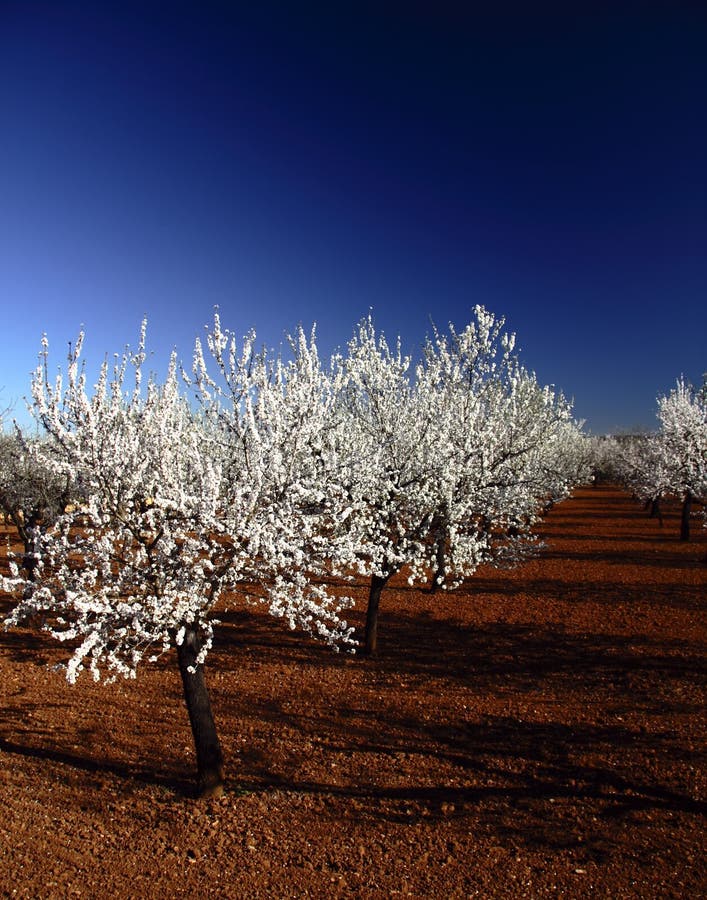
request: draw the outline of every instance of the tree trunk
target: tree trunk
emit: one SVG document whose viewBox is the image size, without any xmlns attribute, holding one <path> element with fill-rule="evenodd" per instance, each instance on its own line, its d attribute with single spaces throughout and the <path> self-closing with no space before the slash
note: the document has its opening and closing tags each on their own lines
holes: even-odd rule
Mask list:
<svg viewBox="0 0 707 900">
<path fill-rule="evenodd" d="M 31 582 L 36 582 L 36 569 L 38 561 L 36 553 L 36 541 L 31 538 L 24 541 L 24 552 L 22 562 L 22 566 L 27 574 L 27 580 Z"/>
<path fill-rule="evenodd" d="M 432 532 L 436 539 L 435 562 L 435 568 L 429 588 L 429 593 L 435 593 L 438 588 L 444 581 L 446 573 L 446 564 L 449 530 L 447 509 L 446 505 L 435 516 L 432 523 Z"/>
<path fill-rule="evenodd" d="M 210 700 L 205 681 L 203 665 L 197 665 L 196 660 L 201 647 L 201 636 L 198 625 L 191 624 L 186 626 L 186 630 L 183 643 L 177 646 L 178 663 L 197 756 L 197 780 L 199 797 L 219 797 L 224 793 L 223 757 L 212 712 Z"/>
<path fill-rule="evenodd" d="M 377 652 L 377 637 L 378 613 L 381 594 L 383 588 L 391 576 L 381 577 L 373 574 L 371 580 L 367 610 L 365 632 L 365 642 L 363 655 L 370 656 L 374 656 Z"/>
<path fill-rule="evenodd" d="M 692 502 L 692 495 L 690 491 L 687 491 L 683 500 L 681 519 L 680 541 L 689 541 L 690 537 L 690 518 Z"/>
<path fill-rule="evenodd" d="M 429 588 L 429 593 L 434 594 L 444 581 L 446 576 L 446 540 L 439 540 L 436 551 L 436 567 Z"/>
<path fill-rule="evenodd" d="M 12 510 L 9 515 L 14 525 L 23 544 L 24 551 L 22 559 L 22 566 L 27 574 L 27 580 L 33 583 L 36 579 L 36 575 L 37 557 L 36 553 L 37 545 L 36 534 L 34 530 L 34 520 L 32 517 L 26 522 L 21 513 L 16 510 Z"/>
<path fill-rule="evenodd" d="M 28 580 L 32 582 L 36 581 L 36 570 L 39 560 L 39 531 L 41 520 L 41 514 L 37 511 L 33 511 L 24 526 L 21 534 L 24 544 L 25 553 L 23 559 L 23 565 L 28 575 Z"/>
<path fill-rule="evenodd" d="M 660 527 L 664 526 L 663 525 L 663 519 L 660 504 L 660 498 L 653 498 L 650 502 L 651 506 L 650 513 L 650 518 L 658 518 Z"/>
</svg>

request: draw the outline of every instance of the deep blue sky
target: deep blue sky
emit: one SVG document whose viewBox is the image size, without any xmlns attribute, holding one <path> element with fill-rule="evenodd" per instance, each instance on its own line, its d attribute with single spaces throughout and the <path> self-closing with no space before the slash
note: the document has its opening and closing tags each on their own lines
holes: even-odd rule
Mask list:
<svg viewBox="0 0 707 900">
<path fill-rule="evenodd" d="M 317 322 L 323 352 L 345 345 L 357 320 L 372 308 L 379 327 L 415 352 L 433 322 L 463 326 L 476 302 L 506 317 L 527 366 L 574 398 L 576 412 L 594 433 L 655 424 L 655 394 L 668 391 L 681 373 L 698 384 L 707 365 L 707 5 L 701 2 L 514 4 L 453 4 L 348 4 L 28 2 L 0 2 L 0 300 L 3 310 L 0 364 L 0 403 L 20 413 L 43 331 L 47 331 L 55 363 L 83 324 L 92 361 L 135 341 L 143 313 L 148 316 L 154 369 L 161 372 L 172 345 L 189 361 L 194 340 L 219 304 L 224 324 L 241 334 L 252 326 L 269 346 L 298 324 Z"/>
</svg>

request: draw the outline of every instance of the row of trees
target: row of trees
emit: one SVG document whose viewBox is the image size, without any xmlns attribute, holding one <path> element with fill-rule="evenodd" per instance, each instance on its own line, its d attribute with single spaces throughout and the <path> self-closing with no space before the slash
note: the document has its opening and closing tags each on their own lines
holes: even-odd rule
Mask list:
<svg viewBox="0 0 707 900">
<path fill-rule="evenodd" d="M 83 334 L 69 353 L 66 373 L 51 379 L 46 338 L 32 382 L 32 409 L 40 436 L 31 439 L 20 433 L 3 437 L 1 501 L 19 528 L 25 547 L 4 587 L 21 597 L 5 625 L 37 620 L 54 638 L 72 643 L 68 680 L 88 668 L 95 678 L 135 675 L 139 663 L 175 647 L 197 754 L 199 791 L 217 795 L 223 787 L 223 759 L 204 678 L 204 662 L 213 641 L 214 611 L 225 595 L 265 603 L 273 615 L 330 643 L 333 648 L 357 646 L 344 615 L 350 603 L 331 589 L 332 577 L 366 577 L 370 585 L 363 653 L 376 653 L 379 603 L 387 581 L 405 567 L 410 583 L 431 580 L 431 588 L 451 589 L 484 562 L 510 566 L 534 549 L 533 525 L 546 508 L 590 476 L 586 442 L 566 400 L 520 365 L 504 321 L 478 306 L 464 331 L 433 332 L 416 366 L 397 344 L 391 347 L 369 317 L 358 324 L 347 351 L 322 364 L 313 332 L 296 331 L 286 356 L 257 350 L 252 332 L 241 341 L 215 317 L 204 342 L 196 340 L 192 367 L 187 374 L 173 355 L 164 381 L 145 377 L 145 323 L 136 352 L 126 350 L 111 369 L 105 362 L 92 389 L 81 361 Z"/>
<path fill-rule="evenodd" d="M 680 539 L 689 541 L 691 513 L 695 502 L 701 504 L 704 513 L 707 502 L 707 377 L 701 388 L 697 390 L 681 378 L 669 394 L 658 397 L 657 408 L 659 428 L 656 432 L 601 441 L 597 449 L 598 465 L 612 479 L 624 485 L 662 521 L 661 502 L 664 498 L 678 498 L 682 505 Z"/>
</svg>

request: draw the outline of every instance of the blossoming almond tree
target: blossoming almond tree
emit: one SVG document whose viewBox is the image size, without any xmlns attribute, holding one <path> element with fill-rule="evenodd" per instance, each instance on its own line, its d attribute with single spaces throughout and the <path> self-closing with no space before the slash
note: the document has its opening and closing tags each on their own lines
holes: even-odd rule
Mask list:
<svg viewBox="0 0 707 900">
<path fill-rule="evenodd" d="M 645 433 L 623 436 L 612 440 L 604 449 L 604 466 L 616 480 L 631 492 L 633 496 L 649 509 L 651 517 L 657 518 L 662 527 L 663 522 L 661 506 L 662 499 L 672 493 L 672 476 L 673 462 L 665 455 L 665 445 L 659 433 Z"/>
<path fill-rule="evenodd" d="M 707 398 L 704 387 L 697 392 L 681 378 L 669 394 L 658 398 L 658 418 L 661 426 L 658 432 L 626 437 L 614 442 L 613 468 L 617 478 L 658 517 L 662 526 L 660 502 L 663 497 L 673 496 L 679 498 L 682 504 L 680 535 L 681 540 L 689 541 L 691 508 L 695 499 L 704 505 L 707 499 Z"/>
<path fill-rule="evenodd" d="M 566 495 L 574 467 L 560 464 L 561 450 L 569 446 L 567 432 L 576 430 L 564 397 L 538 385 L 534 376 L 523 369 L 513 355 L 514 337 L 503 333 L 504 321 L 476 306 L 474 321 L 459 334 L 450 326 L 449 337 L 436 332 L 427 345 L 424 360 L 410 378 L 410 360 L 377 336 L 370 318 L 361 322 L 341 365 L 346 377 L 342 402 L 350 423 L 346 431 L 352 456 L 350 492 L 353 512 L 347 523 L 360 566 L 371 578 L 367 610 L 365 651 L 376 653 L 378 612 L 382 590 L 391 577 L 407 565 L 410 583 L 426 579 L 432 570 L 434 585 L 453 587 L 485 561 L 510 564 L 521 560 L 535 542 L 530 529 L 546 499 Z"/>
<path fill-rule="evenodd" d="M 594 482 L 596 455 L 595 442 L 583 430 L 584 422 L 575 420 L 568 416 L 567 420 L 558 422 L 552 433 L 552 439 L 546 442 L 543 457 L 539 464 L 540 471 L 547 493 L 543 500 L 546 510 L 566 498 L 575 487 Z"/>
<path fill-rule="evenodd" d="M 51 527 L 73 497 L 71 480 L 66 475 L 58 477 L 44 461 L 46 453 L 51 451 L 43 443 L 22 433 L 16 426 L 10 434 L 0 434 L 0 510 L 13 524 L 23 544 L 22 566 L 28 578 L 32 581 L 37 561 L 35 542 L 40 531 Z"/>
<path fill-rule="evenodd" d="M 440 458 L 436 426 L 439 415 L 437 400 L 430 392 L 428 381 L 410 378 L 410 358 L 403 355 L 399 342 L 393 350 L 382 335 L 377 335 L 372 319 L 368 317 L 360 322 L 348 346 L 347 356 L 337 358 L 337 367 L 343 378 L 339 406 L 347 421 L 344 436 L 349 460 L 345 481 L 351 511 L 342 526 L 353 548 L 356 570 L 370 578 L 363 652 L 370 655 L 377 651 L 378 613 L 382 591 L 390 579 L 406 565 L 410 567 L 410 581 L 421 580 L 431 563 L 427 539 L 438 502 Z"/>
<path fill-rule="evenodd" d="M 669 394 L 658 399 L 658 416 L 661 426 L 659 437 L 664 457 L 667 462 L 670 475 L 670 491 L 682 499 L 682 509 L 680 539 L 689 541 L 691 507 L 694 499 L 707 502 L 707 403 L 703 391 L 696 392 L 684 379 L 679 379 L 675 388 Z"/>
<path fill-rule="evenodd" d="M 59 516 L 53 528 L 38 536 L 36 582 L 26 586 L 24 598 L 7 619 L 9 626 L 37 617 L 55 638 L 72 643 L 74 649 L 66 671 L 71 683 L 87 668 L 98 681 L 103 675 L 133 677 L 145 654 L 152 660 L 175 644 L 197 756 L 199 792 L 219 794 L 223 783 L 223 760 L 203 674 L 203 663 L 212 641 L 211 611 L 220 596 L 234 561 L 218 517 L 221 471 L 206 451 L 203 434 L 185 399 L 180 396 L 176 362 L 173 358 L 163 386 L 151 379 L 143 391 L 142 371 L 145 358 L 144 325 L 138 352 L 119 357 L 111 374 L 105 362 L 93 392 L 87 391 L 86 374 L 80 363 L 83 334 L 69 355 L 66 385 L 59 374 L 54 383 L 49 380 L 47 343 L 32 383 L 35 418 L 46 432 L 53 451 L 45 459 L 57 476 L 72 479 L 85 501 Z M 125 390 L 128 368 L 134 371 L 133 391 Z"/>
<path fill-rule="evenodd" d="M 66 387 L 59 375 L 53 385 L 49 380 L 47 346 L 33 381 L 34 414 L 54 446 L 48 461 L 57 475 L 70 477 L 86 500 L 81 508 L 67 510 L 38 541 L 37 583 L 26 585 L 25 596 L 6 621 L 9 626 L 39 616 L 54 638 L 71 641 L 75 647 L 66 674 L 71 682 L 87 667 L 97 680 L 105 675 L 133 677 L 145 654 L 151 660 L 175 645 L 196 751 L 200 795 L 219 795 L 224 788 L 223 758 L 202 668 L 213 639 L 213 609 L 226 591 L 262 567 L 269 584 L 271 611 L 335 641 L 349 639 L 349 631 L 337 616 L 339 602 L 305 594 L 302 577 L 276 577 L 297 553 L 296 536 L 288 543 L 271 523 L 286 520 L 275 493 L 266 491 L 267 469 L 276 454 L 287 452 L 259 430 L 251 408 L 259 405 L 263 422 L 269 422 L 269 396 L 264 392 L 258 365 L 243 364 L 243 403 L 231 421 L 242 444 L 243 460 L 234 460 L 223 453 L 223 435 L 212 420 L 195 414 L 180 391 L 176 360 L 173 356 L 163 385 L 151 379 L 143 386 L 144 324 L 138 352 L 123 354 L 111 373 L 105 363 L 94 391 L 89 393 L 80 360 L 83 335 L 70 354 Z M 128 369 L 134 371 L 134 386 L 127 391 Z M 271 456 L 254 450 L 266 446 Z"/>
<path fill-rule="evenodd" d="M 515 335 L 502 332 L 505 321 L 478 305 L 472 321 L 459 333 L 450 324 L 448 336 L 436 331 L 426 347 L 425 360 L 426 377 L 435 383 L 440 397 L 440 453 L 445 457 L 442 472 L 442 490 L 433 535 L 437 563 L 432 584 L 451 588 L 473 573 L 481 562 L 518 563 L 536 544 L 531 529 L 545 502 L 565 497 L 575 472 L 562 461 L 563 452 L 569 449 L 568 433 L 578 430 L 570 418 L 570 405 L 549 387 L 540 387 L 534 375 L 523 368 L 514 355 Z"/>
</svg>

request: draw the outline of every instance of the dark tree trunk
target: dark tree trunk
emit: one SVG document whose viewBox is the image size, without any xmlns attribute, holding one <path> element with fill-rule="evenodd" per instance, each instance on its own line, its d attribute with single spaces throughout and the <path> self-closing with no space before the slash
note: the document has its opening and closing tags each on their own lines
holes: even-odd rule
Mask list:
<svg viewBox="0 0 707 900">
<path fill-rule="evenodd" d="M 653 498 L 650 502 L 650 518 L 658 518 L 659 524 L 662 528 L 663 524 L 663 520 L 662 513 L 660 505 L 660 498 Z"/>
<path fill-rule="evenodd" d="M 32 582 L 36 581 L 36 569 L 38 562 L 38 542 L 37 529 L 40 518 L 33 513 L 26 522 L 18 515 L 12 515 L 13 521 L 17 529 L 24 546 L 24 552 L 22 562 L 22 566 L 26 571 L 28 581 Z"/>
<path fill-rule="evenodd" d="M 371 579 L 365 629 L 365 641 L 363 655 L 370 656 L 374 656 L 377 651 L 377 641 L 378 613 L 381 594 L 385 585 L 391 576 L 389 575 L 382 577 L 373 575 Z"/>
<path fill-rule="evenodd" d="M 203 665 L 197 665 L 196 660 L 201 647 L 201 636 L 198 625 L 187 625 L 183 643 L 177 647 L 178 663 L 197 756 L 197 780 L 199 797 L 217 797 L 223 795 L 224 783 L 223 756 L 212 712 L 210 700 L 205 681 Z M 195 671 L 189 672 L 190 666 Z"/>
<path fill-rule="evenodd" d="M 22 565 L 27 575 L 27 580 L 31 582 L 36 581 L 36 569 L 38 560 L 37 560 L 35 544 L 34 540 L 30 539 L 24 542 L 24 552 L 22 561 Z"/>
<path fill-rule="evenodd" d="M 692 502 L 692 494 L 688 491 L 685 495 L 682 506 L 680 538 L 681 541 L 689 541 L 690 537 L 690 518 Z"/>
</svg>

